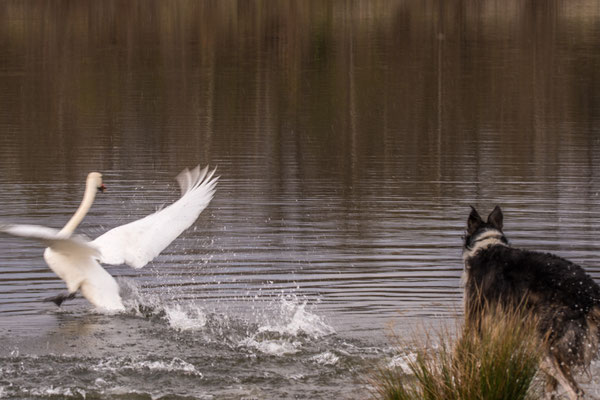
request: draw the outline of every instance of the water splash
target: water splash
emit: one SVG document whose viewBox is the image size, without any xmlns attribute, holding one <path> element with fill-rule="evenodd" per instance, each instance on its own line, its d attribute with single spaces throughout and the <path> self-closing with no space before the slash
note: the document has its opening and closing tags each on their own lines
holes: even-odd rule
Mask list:
<svg viewBox="0 0 600 400">
<path fill-rule="evenodd" d="M 387 364 L 387 369 L 393 369 L 397 368 L 401 369 L 403 373 L 412 375 L 414 373 L 410 367 L 411 363 L 412 364 L 416 361 L 417 357 L 416 353 L 410 353 L 406 354 L 400 354 L 393 357 Z"/>
<path fill-rule="evenodd" d="M 126 312 L 134 314 L 143 317 L 148 317 L 159 316 L 164 313 L 162 299 L 157 295 L 143 292 L 137 282 L 131 279 L 123 278 L 119 278 L 118 281 L 120 288 L 120 292 Z"/>
<path fill-rule="evenodd" d="M 180 304 L 176 304 L 172 306 L 164 306 L 165 318 L 173 329 L 180 331 L 191 331 L 198 330 L 206 326 L 207 320 L 206 314 L 202 308 L 193 303 L 188 305 Z"/>
<path fill-rule="evenodd" d="M 259 332 L 275 332 L 284 335 L 296 336 L 301 335 L 306 335 L 313 338 L 318 338 L 336 333 L 334 328 L 327 324 L 322 317 L 307 309 L 309 303 L 305 300 L 301 302 L 296 295 L 282 295 L 273 305 L 276 311 L 274 316 L 270 316 L 264 321 L 264 325 L 260 326 Z"/>
<path fill-rule="evenodd" d="M 307 301 L 301 301 L 294 295 L 283 295 L 267 304 L 269 310 L 274 310 L 274 312 L 264 312 L 258 316 L 259 321 L 257 330 L 237 343 L 239 347 L 251 348 L 268 355 L 280 356 L 298 353 L 306 343 L 335 333 L 334 329 L 324 321 L 322 317 L 309 310 Z"/>
<path fill-rule="evenodd" d="M 305 336 L 315 339 L 334 334 L 335 330 L 320 316 L 312 309 L 307 300 L 301 299 L 295 294 L 282 294 L 273 299 L 264 300 L 257 296 L 252 299 L 253 304 L 251 313 L 238 316 L 230 309 L 222 309 L 217 312 L 208 312 L 206 306 L 198 304 L 198 300 L 182 301 L 176 298 L 164 299 L 156 294 L 145 293 L 134 280 L 126 279 L 120 279 L 121 293 L 127 311 L 141 317 L 152 318 L 158 318 L 166 321 L 170 327 L 178 331 L 194 331 L 209 327 L 208 325 L 229 328 L 232 320 L 239 319 L 246 322 L 242 324 L 234 324 L 234 328 L 239 329 L 241 325 L 247 331 L 246 337 L 252 337 L 258 334 L 265 336 L 272 334 L 289 337 Z M 292 350 L 286 345 L 287 352 Z"/>
<path fill-rule="evenodd" d="M 207 314 L 205 310 L 194 301 L 178 301 L 171 303 L 156 294 L 152 294 L 144 293 L 134 281 L 126 279 L 122 279 L 120 283 L 123 299 L 127 312 L 134 314 L 141 317 L 162 319 L 166 321 L 170 327 L 180 332 L 187 331 L 193 331 L 203 329 L 207 322 Z"/>
<path fill-rule="evenodd" d="M 259 296 L 252 298 L 252 312 L 242 315 L 235 315 L 235 310 L 228 307 L 209 312 L 204 304 L 200 305 L 197 300 L 181 301 L 170 292 L 169 299 L 163 299 L 157 295 L 146 294 L 134 281 L 125 279 L 120 282 L 124 302 L 129 312 L 142 317 L 165 321 L 169 327 L 180 333 L 202 331 L 201 335 L 195 335 L 193 339 L 207 342 L 217 342 L 248 351 L 250 355 L 263 354 L 278 357 L 297 353 L 316 340 L 335 333 L 334 329 L 315 310 L 314 306 L 294 294 L 281 294 L 277 297 L 264 299 Z M 338 357 L 330 352 L 313 361 L 323 365 L 332 365 L 338 362 Z"/>
</svg>

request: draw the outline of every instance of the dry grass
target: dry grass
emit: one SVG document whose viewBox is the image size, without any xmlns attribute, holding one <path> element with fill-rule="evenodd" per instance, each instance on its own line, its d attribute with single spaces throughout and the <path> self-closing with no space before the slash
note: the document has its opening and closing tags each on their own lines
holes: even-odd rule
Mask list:
<svg viewBox="0 0 600 400">
<path fill-rule="evenodd" d="M 428 332 L 421 334 L 417 342 L 414 360 L 408 360 L 409 375 L 400 368 L 382 368 L 375 373 L 371 380 L 374 398 L 386 400 L 529 400 L 539 398 L 539 389 L 534 382 L 543 350 L 543 344 L 536 331 L 536 323 L 521 310 L 507 311 L 497 308 L 484 312 L 479 324 L 479 330 L 475 328 L 463 328 L 459 335 L 449 335 L 447 330 L 438 335 L 437 340 L 432 340 Z M 447 339 L 456 336 L 458 340 Z"/>
</svg>

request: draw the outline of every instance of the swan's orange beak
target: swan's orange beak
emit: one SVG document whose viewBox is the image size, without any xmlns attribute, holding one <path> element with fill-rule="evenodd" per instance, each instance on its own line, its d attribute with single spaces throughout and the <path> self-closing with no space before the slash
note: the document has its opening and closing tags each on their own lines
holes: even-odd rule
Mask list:
<svg viewBox="0 0 600 400">
<path fill-rule="evenodd" d="M 106 186 L 104 184 L 100 184 L 102 185 L 98 187 L 98 191 L 102 192 L 103 194 L 106 189 Z"/>
</svg>

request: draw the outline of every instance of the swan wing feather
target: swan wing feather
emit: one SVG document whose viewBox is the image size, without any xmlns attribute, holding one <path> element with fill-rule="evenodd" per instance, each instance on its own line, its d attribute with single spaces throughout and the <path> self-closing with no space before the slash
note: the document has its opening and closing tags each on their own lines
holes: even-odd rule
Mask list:
<svg viewBox="0 0 600 400">
<path fill-rule="evenodd" d="M 96 238 L 92 243 L 100 252 L 100 262 L 113 265 L 126 264 L 134 268 L 141 268 L 157 256 L 186 229 L 192 225 L 213 197 L 218 177 L 214 177 L 215 170 L 208 172 L 208 166 L 201 170 L 197 167 L 192 170 L 185 169 L 176 177 L 181 189 L 182 195 L 179 199 L 170 205 L 154 213 L 143 218 L 115 228 Z"/>
<path fill-rule="evenodd" d="M 101 254 L 85 237 L 77 235 L 67 236 L 56 229 L 37 225 L 13 224 L 0 224 L 0 232 L 27 239 L 34 240 L 48 247 L 44 253 L 44 258 L 50 269 L 65 282 L 70 293 L 75 293 L 78 289 L 92 304 L 101 309 L 111 311 L 120 311 L 124 310 L 119 293 L 119 287 L 115 280 L 100 265 L 96 260 Z"/>
<path fill-rule="evenodd" d="M 59 253 L 73 255 L 95 257 L 99 257 L 100 253 L 85 237 L 78 235 L 66 236 L 59 233 L 59 230 L 39 225 L 15 224 L 0 224 L 0 231 L 11 235 L 37 241 Z"/>
</svg>

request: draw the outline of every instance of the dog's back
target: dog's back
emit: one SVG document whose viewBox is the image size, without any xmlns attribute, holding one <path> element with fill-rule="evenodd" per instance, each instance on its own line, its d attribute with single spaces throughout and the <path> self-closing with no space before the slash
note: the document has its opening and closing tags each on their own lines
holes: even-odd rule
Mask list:
<svg viewBox="0 0 600 400">
<path fill-rule="evenodd" d="M 548 334 L 548 341 L 555 349 L 560 362 L 570 365 L 588 365 L 593 355 L 590 350 L 596 350 L 598 345 L 598 328 L 600 321 L 600 308 L 597 303 L 600 298 L 600 288 L 585 272 L 581 267 L 554 255 L 517 249 L 502 245 L 495 245 L 480 251 L 469 260 L 470 268 L 467 278 L 466 289 L 469 302 L 468 308 L 476 312 L 481 308 L 474 302 L 479 301 L 494 303 L 499 302 L 509 306 L 517 306 L 522 303 L 536 314 L 539 320 L 539 327 L 542 334 Z"/>
<path fill-rule="evenodd" d="M 571 376 L 571 368 L 576 367 L 587 367 L 597 352 L 600 339 L 600 288 L 580 266 L 555 255 L 518 249 L 510 247 L 502 231 L 502 212 L 497 206 L 484 223 L 474 208 L 469 217 L 463 255 L 466 275 L 465 294 L 465 311 L 468 324 L 475 322 L 486 305 L 500 304 L 510 307 L 522 305 L 538 318 L 540 335 L 547 339 L 547 351 L 550 361 L 560 369 L 564 377 L 555 377 L 565 387 L 564 379 L 570 385 L 573 393 L 581 393 Z"/>
</svg>

